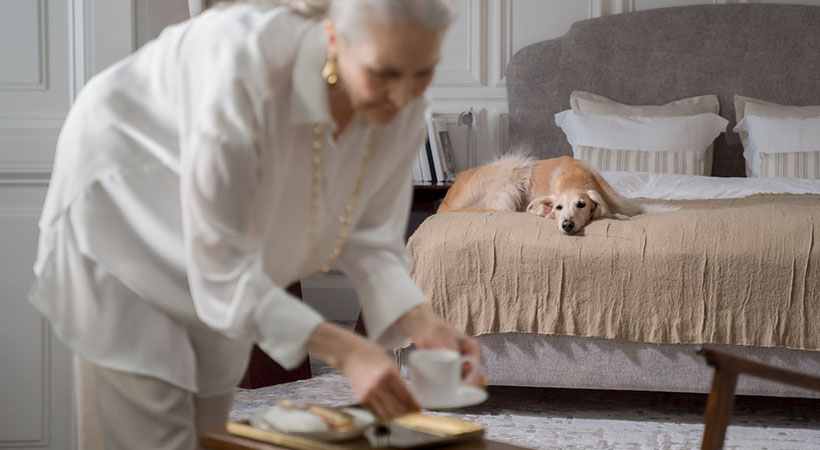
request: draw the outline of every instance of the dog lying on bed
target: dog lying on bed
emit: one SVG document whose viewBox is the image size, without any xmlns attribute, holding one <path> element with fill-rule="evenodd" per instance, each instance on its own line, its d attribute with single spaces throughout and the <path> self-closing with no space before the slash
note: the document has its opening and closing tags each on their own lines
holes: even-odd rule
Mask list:
<svg viewBox="0 0 820 450">
<path fill-rule="evenodd" d="M 576 233 L 592 220 L 603 218 L 624 219 L 645 212 L 642 206 L 617 194 L 601 176 L 580 161 L 567 156 L 544 160 L 539 160 L 519 155 L 511 155 L 482 166 L 461 172 L 457 175 L 454 185 L 449 189 L 437 212 L 458 211 L 521 211 L 557 220 L 559 231 L 569 235 Z"/>
</svg>

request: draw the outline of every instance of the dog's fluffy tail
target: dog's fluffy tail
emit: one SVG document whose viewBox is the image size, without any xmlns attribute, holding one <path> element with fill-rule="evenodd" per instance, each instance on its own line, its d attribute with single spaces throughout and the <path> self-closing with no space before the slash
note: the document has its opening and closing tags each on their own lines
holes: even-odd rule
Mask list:
<svg viewBox="0 0 820 450">
<path fill-rule="evenodd" d="M 679 210 L 681 207 L 664 203 L 660 203 L 658 204 L 641 204 L 642 214 L 656 214 L 670 212 Z"/>
<path fill-rule="evenodd" d="M 607 201 L 614 214 L 621 217 L 632 217 L 642 214 L 654 214 L 674 211 L 680 209 L 679 207 L 663 203 L 659 204 L 647 204 L 635 199 L 627 198 L 620 196 L 599 173 L 593 172 L 597 182 L 604 188 L 607 193 Z"/>
<path fill-rule="evenodd" d="M 443 212 L 462 209 L 485 210 L 516 211 L 520 209 L 532 177 L 533 158 L 523 153 L 518 152 L 496 158 L 491 162 L 476 168 L 466 170 L 458 174 L 454 184 L 448 191 L 437 212 Z"/>
<path fill-rule="evenodd" d="M 643 214 L 657 214 L 675 211 L 680 209 L 680 206 L 672 205 L 665 203 L 657 203 L 649 204 L 633 199 L 616 196 L 618 197 L 613 199 L 615 204 L 613 211 L 615 211 L 623 216 L 632 217 Z"/>
</svg>

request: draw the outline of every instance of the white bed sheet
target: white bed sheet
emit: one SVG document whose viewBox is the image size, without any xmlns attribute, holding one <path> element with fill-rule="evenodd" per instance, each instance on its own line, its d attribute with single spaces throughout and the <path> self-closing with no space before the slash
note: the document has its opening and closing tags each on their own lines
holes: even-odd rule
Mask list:
<svg viewBox="0 0 820 450">
<path fill-rule="evenodd" d="M 685 199 L 741 198 L 749 195 L 771 193 L 820 194 L 820 180 L 813 180 L 786 178 L 747 178 L 743 177 L 731 178 L 704 176 L 617 172 L 601 172 L 602 177 L 621 195 L 630 198 L 646 198 L 672 200 Z"/>
</svg>

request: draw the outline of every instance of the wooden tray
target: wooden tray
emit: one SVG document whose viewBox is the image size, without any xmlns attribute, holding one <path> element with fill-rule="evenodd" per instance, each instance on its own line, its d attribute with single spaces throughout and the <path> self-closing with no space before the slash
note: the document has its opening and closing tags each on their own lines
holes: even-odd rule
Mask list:
<svg viewBox="0 0 820 450">
<path fill-rule="evenodd" d="M 386 449 L 414 449 L 478 439 L 484 435 L 484 428 L 478 425 L 454 419 L 440 417 L 419 413 L 405 415 L 392 421 L 390 425 L 390 435 L 376 434 L 375 429 L 365 430 L 371 440 L 363 436 L 346 442 L 331 443 L 259 428 L 240 422 L 231 422 L 227 424 L 227 430 L 230 434 L 295 450 L 371 450 L 375 448 Z"/>
</svg>

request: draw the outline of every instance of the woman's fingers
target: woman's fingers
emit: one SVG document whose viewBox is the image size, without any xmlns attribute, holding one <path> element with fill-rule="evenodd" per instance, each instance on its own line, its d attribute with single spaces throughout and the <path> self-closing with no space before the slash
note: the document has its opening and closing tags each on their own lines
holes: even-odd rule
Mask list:
<svg viewBox="0 0 820 450">
<path fill-rule="evenodd" d="M 384 379 L 377 394 L 380 398 L 390 418 L 396 417 L 411 412 L 418 410 L 418 406 L 407 388 L 397 374 L 392 374 Z"/>
<path fill-rule="evenodd" d="M 385 408 L 381 399 L 375 391 L 370 393 L 365 401 L 363 402 L 366 407 L 375 413 L 378 417 L 389 417 L 387 409 Z"/>
<path fill-rule="evenodd" d="M 399 403 L 401 407 L 401 413 L 415 412 L 420 409 L 417 402 L 407 387 L 400 378 L 397 376 L 389 382 L 389 389 L 390 393 Z"/>
<path fill-rule="evenodd" d="M 475 358 L 480 361 L 481 355 L 481 349 L 480 344 L 478 340 L 474 338 L 464 338 L 460 344 L 460 349 L 462 354 Z"/>
<path fill-rule="evenodd" d="M 473 359 L 476 362 L 465 362 L 462 368 L 462 378 L 467 377 L 473 370 L 476 375 L 471 378 L 468 382 L 470 385 L 478 387 L 483 387 L 484 383 L 482 374 L 483 370 L 481 366 L 481 351 L 480 344 L 476 338 L 465 338 L 460 341 L 459 349 L 462 354 Z"/>
<path fill-rule="evenodd" d="M 418 411 L 419 407 L 412 395 L 397 374 L 390 373 L 386 373 L 377 383 L 368 394 L 365 404 L 372 408 L 379 416 L 386 418 L 393 418 L 411 412 Z"/>
</svg>

